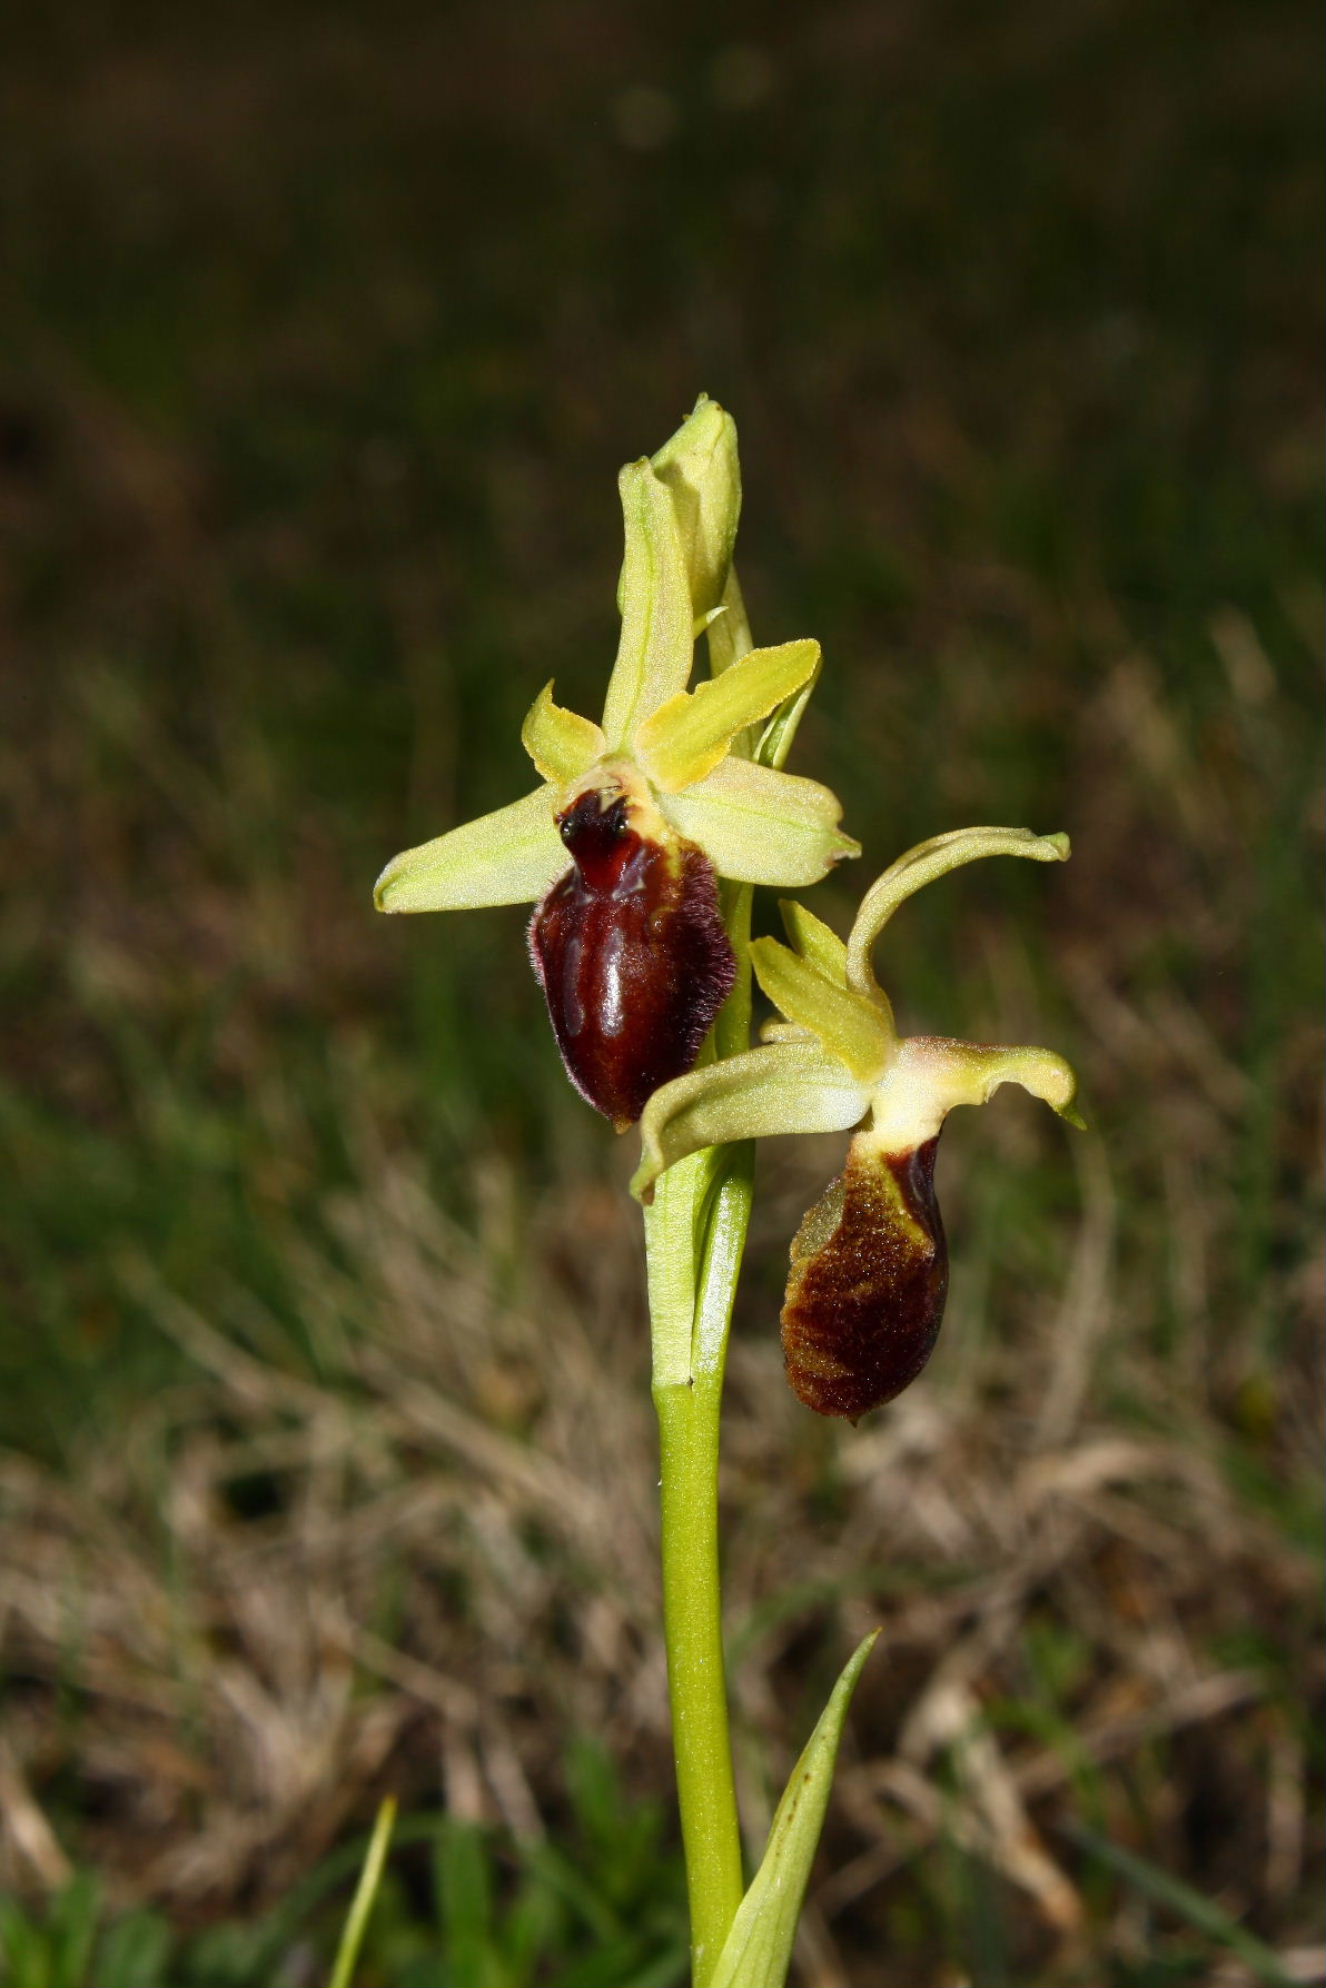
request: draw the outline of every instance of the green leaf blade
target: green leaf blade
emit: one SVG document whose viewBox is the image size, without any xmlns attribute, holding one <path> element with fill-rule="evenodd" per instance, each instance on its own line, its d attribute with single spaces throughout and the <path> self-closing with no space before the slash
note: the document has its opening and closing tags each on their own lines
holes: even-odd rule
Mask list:
<svg viewBox="0 0 1326 1988">
<path fill-rule="evenodd" d="M 839 1742 L 856 1683 L 880 1632 L 874 1631 L 862 1641 L 844 1669 L 826 1707 L 792 1773 L 772 1825 L 764 1859 L 743 1900 L 717 1966 L 710 1988 L 784 1988 L 800 1911 L 824 1819 Z"/>
</svg>

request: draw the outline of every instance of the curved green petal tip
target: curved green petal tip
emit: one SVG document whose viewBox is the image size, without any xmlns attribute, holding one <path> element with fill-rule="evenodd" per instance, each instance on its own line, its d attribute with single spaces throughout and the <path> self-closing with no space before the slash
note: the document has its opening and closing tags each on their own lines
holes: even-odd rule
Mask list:
<svg viewBox="0 0 1326 1988">
<path fill-rule="evenodd" d="M 862 900 L 848 943 L 848 982 L 866 992 L 874 985 L 869 956 L 876 940 L 898 907 L 919 889 L 967 863 L 1001 854 L 1042 862 L 1065 861 L 1070 855 L 1070 839 L 1062 831 L 1043 836 L 1025 828 L 981 826 L 936 836 L 908 850 L 879 877 Z"/>
</svg>

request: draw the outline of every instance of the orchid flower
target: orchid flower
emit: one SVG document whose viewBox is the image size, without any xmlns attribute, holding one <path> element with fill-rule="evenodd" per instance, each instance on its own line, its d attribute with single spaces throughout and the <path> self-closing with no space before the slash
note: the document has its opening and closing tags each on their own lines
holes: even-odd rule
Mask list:
<svg viewBox="0 0 1326 1988">
<path fill-rule="evenodd" d="M 898 905 L 923 885 L 978 857 L 1007 854 L 1044 862 L 1066 860 L 1070 848 L 1064 835 L 1038 836 L 1025 829 L 975 828 L 936 837 L 903 855 L 866 893 L 847 944 L 800 904 L 782 905 L 791 948 L 767 937 L 750 945 L 754 974 L 786 1020 L 765 1025 L 763 1045 L 675 1080 L 655 1092 L 642 1115 L 642 1159 L 632 1190 L 648 1201 L 659 1173 L 699 1148 L 752 1137 L 855 1129 L 844 1169 L 804 1218 L 793 1242 L 782 1330 L 788 1377 L 796 1393 L 812 1410 L 853 1419 L 893 1398 L 918 1375 L 934 1347 L 947 1293 L 947 1250 L 933 1182 L 937 1138 L 950 1108 L 985 1103 L 1004 1082 L 1018 1083 L 1076 1126 L 1075 1076 L 1063 1058 L 1046 1048 L 980 1046 L 938 1037 L 898 1037 L 891 1006 L 870 965 L 874 943 Z"/>
<path fill-rule="evenodd" d="M 703 395 L 689 420 L 655 457 L 627 465 L 619 475 L 626 552 L 619 589 L 620 640 L 599 724 L 555 704 L 550 681 L 529 709 L 520 736 L 542 783 L 524 797 L 392 859 L 376 884 L 375 901 L 384 912 L 420 912 L 537 901 L 529 946 L 568 1073 L 584 1097 L 624 1129 L 659 1085 L 690 1070 L 736 977 L 736 961 L 719 909 L 717 878 L 795 888 L 812 883 L 860 847 L 839 830 L 840 803 L 828 788 L 750 758 L 747 729 L 775 713 L 798 711 L 819 670 L 819 643 L 805 639 L 743 652 L 732 638 L 731 554 L 740 504 L 735 432 L 730 416 Z M 695 638 L 709 628 L 715 675 L 689 689 Z"/>
</svg>

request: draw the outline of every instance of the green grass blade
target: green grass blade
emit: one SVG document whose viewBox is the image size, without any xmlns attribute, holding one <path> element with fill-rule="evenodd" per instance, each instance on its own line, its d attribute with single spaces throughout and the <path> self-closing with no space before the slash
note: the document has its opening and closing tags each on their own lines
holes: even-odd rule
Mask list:
<svg viewBox="0 0 1326 1988">
<path fill-rule="evenodd" d="M 98 1949 L 95 1988 L 164 1988 L 168 1965 L 175 1942 L 169 1923 L 157 1913 L 139 1910 L 118 1921 L 107 1930 Z"/>
<path fill-rule="evenodd" d="M 480 1825 L 449 1817 L 437 1845 L 438 1890 L 450 1988 L 489 1988 L 497 1970 L 506 1975 L 496 1951 L 493 1912 L 493 1871 L 488 1841 Z"/>
<path fill-rule="evenodd" d="M 53 1905 L 50 1917 L 51 1936 L 55 1950 L 52 1972 L 52 1988 L 84 1988 L 102 1916 L 102 1894 L 100 1884 L 92 1871 L 81 1871 L 72 1878 Z"/>
<path fill-rule="evenodd" d="M 30 1918 L 12 1901 L 0 1897 L 0 1965 L 7 1988 L 46 1988 L 49 1981 L 49 1955 L 46 1945 Z"/>
<path fill-rule="evenodd" d="M 384 1869 L 397 1809 L 395 1799 L 389 1797 L 381 1804 L 329 1982 L 329 1988 L 349 1988 L 368 1921 Z"/>
<path fill-rule="evenodd" d="M 1274 1951 L 1208 1898 L 1183 1882 L 1080 1824 L 1066 1825 L 1065 1832 L 1071 1839 L 1155 1903 L 1170 1910 L 1213 1941 L 1239 1956 L 1267 1988 L 1293 1988 L 1293 1978 L 1285 1971 Z"/>
</svg>

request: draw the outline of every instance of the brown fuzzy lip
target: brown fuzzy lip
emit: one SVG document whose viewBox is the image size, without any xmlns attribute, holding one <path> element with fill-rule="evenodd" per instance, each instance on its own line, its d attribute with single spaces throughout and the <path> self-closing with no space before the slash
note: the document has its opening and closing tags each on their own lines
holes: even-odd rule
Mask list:
<svg viewBox="0 0 1326 1988">
<path fill-rule="evenodd" d="M 947 1249 L 933 1182 L 937 1136 L 908 1152 L 877 1155 L 850 1148 L 846 1168 L 803 1219 L 791 1249 L 792 1266 L 781 1319 L 787 1378 L 800 1400 L 817 1413 L 853 1420 L 895 1398 L 921 1372 L 933 1349 L 943 1317 L 948 1278 Z"/>
<path fill-rule="evenodd" d="M 529 934 L 531 956 L 568 1074 L 584 1098 L 622 1130 L 638 1119 L 654 1089 L 689 1071 L 736 977 L 736 960 L 722 920 L 714 868 L 699 846 L 680 838 L 664 844 L 633 827 L 629 799 L 592 790 L 580 796 L 557 820 L 573 862 L 535 910 Z"/>
</svg>

